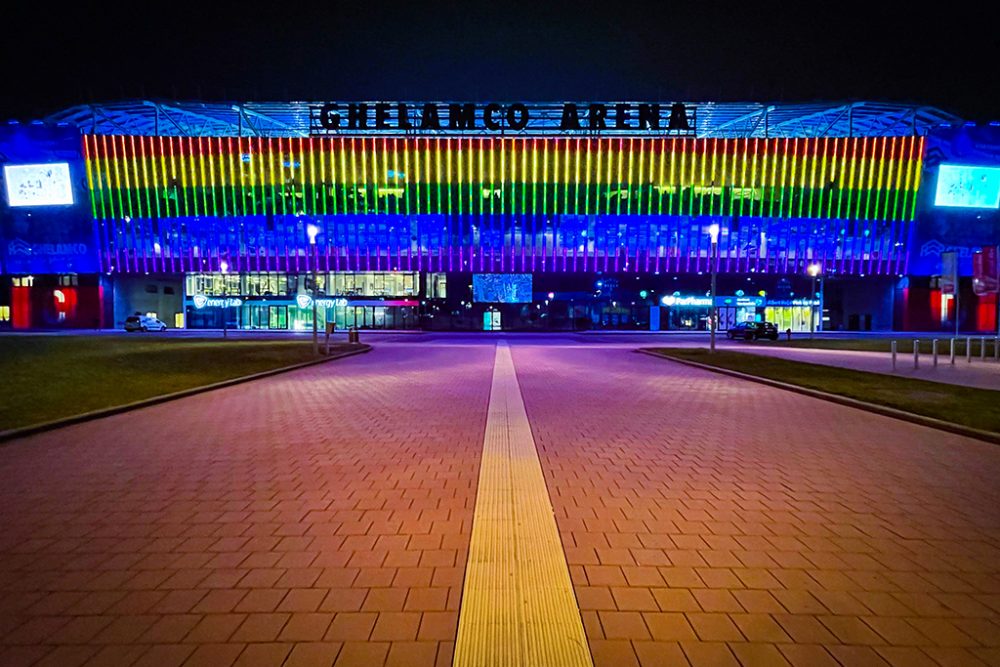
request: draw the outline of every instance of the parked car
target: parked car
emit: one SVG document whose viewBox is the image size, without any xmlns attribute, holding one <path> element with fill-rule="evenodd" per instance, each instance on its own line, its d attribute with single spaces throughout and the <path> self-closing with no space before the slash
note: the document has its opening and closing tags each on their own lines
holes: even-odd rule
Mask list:
<svg viewBox="0 0 1000 667">
<path fill-rule="evenodd" d="M 736 325 L 728 329 L 726 333 L 728 339 L 757 340 L 763 338 L 771 340 L 778 340 L 779 335 L 775 324 L 767 322 L 744 322 Z"/>
<path fill-rule="evenodd" d="M 124 328 L 126 332 L 141 331 L 165 331 L 167 327 L 165 323 L 154 317 L 150 317 L 142 315 L 128 316 L 125 321 Z"/>
</svg>

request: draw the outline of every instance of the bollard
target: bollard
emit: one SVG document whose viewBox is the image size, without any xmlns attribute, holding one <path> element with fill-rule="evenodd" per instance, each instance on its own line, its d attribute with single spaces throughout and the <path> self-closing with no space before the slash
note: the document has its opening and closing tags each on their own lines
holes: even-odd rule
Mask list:
<svg viewBox="0 0 1000 667">
<path fill-rule="evenodd" d="M 932 339 L 932 366 L 936 369 L 938 365 L 938 355 L 939 351 L 938 349 L 939 343 L 939 339 Z"/>
<path fill-rule="evenodd" d="M 982 336 L 980 343 L 981 343 L 980 348 L 980 359 L 985 361 L 986 355 L 986 336 Z"/>
<path fill-rule="evenodd" d="M 972 357 L 972 340 L 971 336 L 967 336 L 966 341 L 966 358 L 968 363 L 971 363 Z"/>
<path fill-rule="evenodd" d="M 893 340 L 891 343 L 891 348 L 892 368 L 895 372 L 896 369 L 897 353 L 897 341 Z"/>
<path fill-rule="evenodd" d="M 951 337 L 950 342 L 950 364 L 955 366 L 956 358 L 956 339 Z"/>
<path fill-rule="evenodd" d="M 919 368 L 919 340 L 915 339 L 913 342 L 913 362 L 915 370 Z"/>
</svg>

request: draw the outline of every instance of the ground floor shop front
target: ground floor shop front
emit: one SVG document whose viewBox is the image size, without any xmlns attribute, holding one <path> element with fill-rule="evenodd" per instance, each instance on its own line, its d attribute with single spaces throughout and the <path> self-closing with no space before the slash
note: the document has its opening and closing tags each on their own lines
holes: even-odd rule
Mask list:
<svg viewBox="0 0 1000 667">
<path fill-rule="evenodd" d="M 77 274 L 3 277 L 0 281 L 0 328 L 25 329 L 92 328 L 122 329 L 126 317 L 138 314 L 157 317 L 170 328 L 278 331 L 312 331 L 314 318 L 321 329 L 329 323 L 343 329 L 475 331 L 553 331 L 620 330 L 690 331 L 708 330 L 713 305 L 710 278 L 707 274 L 640 274 L 582 273 L 486 274 L 463 272 L 382 272 L 288 273 L 284 272 L 156 274 Z M 925 278 L 829 276 L 813 281 L 807 276 L 789 275 L 719 274 L 715 302 L 719 330 L 747 321 L 772 322 L 781 332 L 905 330 L 955 332 L 957 316 L 959 332 L 990 333 L 997 331 L 996 294 L 975 294 L 967 280 L 960 281 L 958 295 L 944 295 L 933 280 Z"/>
</svg>

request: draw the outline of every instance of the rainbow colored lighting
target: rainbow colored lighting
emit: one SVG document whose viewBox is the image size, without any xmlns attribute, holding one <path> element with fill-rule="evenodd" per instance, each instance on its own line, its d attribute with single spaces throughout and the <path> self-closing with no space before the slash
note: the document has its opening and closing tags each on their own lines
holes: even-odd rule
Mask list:
<svg viewBox="0 0 1000 667">
<path fill-rule="evenodd" d="M 96 218 L 262 215 L 413 214 L 702 215 L 794 218 L 836 218 L 881 221 L 912 220 L 923 154 L 923 138 L 741 139 L 453 138 L 195 138 L 91 135 L 82 138 L 93 212 Z"/>
</svg>

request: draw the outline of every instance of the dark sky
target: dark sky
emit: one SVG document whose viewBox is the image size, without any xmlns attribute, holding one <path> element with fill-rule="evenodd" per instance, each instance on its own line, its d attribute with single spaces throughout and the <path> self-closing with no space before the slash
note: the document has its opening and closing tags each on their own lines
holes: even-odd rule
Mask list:
<svg viewBox="0 0 1000 667">
<path fill-rule="evenodd" d="M 30 119 L 78 103 L 140 97 L 215 100 L 555 100 L 586 100 L 795 101 L 869 99 L 927 103 L 975 120 L 1000 119 L 1000 37 L 984 3 L 942 2 L 934 13 L 917 11 L 918 2 L 892 8 L 889 3 L 797 2 L 798 10 L 758 0 L 726 8 L 722 2 L 661 3 L 508 1 L 439 3 L 326 2 L 312 7 L 283 1 L 196 3 L 143 0 L 95 4 L 77 3 L 68 11 L 38 0 L 21 0 L 3 9 L 0 118 Z"/>
</svg>

